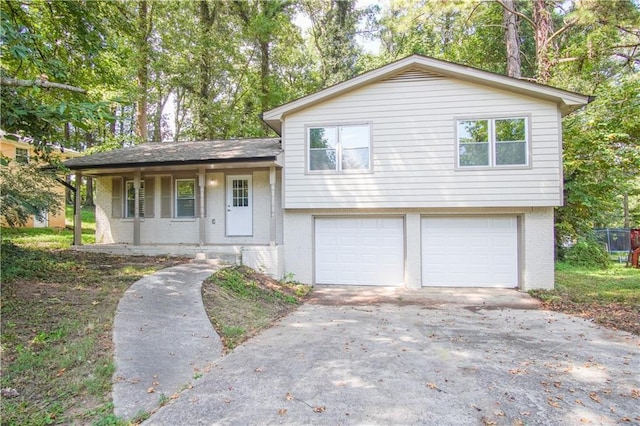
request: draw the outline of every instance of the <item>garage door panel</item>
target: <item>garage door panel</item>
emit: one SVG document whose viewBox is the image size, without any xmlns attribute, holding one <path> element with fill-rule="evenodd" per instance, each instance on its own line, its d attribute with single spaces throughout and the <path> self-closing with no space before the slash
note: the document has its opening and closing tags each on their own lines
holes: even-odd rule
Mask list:
<svg viewBox="0 0 640 426">
<path fill-rule="evenodd" d="M 423 286 L 458 286 L 481 287 L 517 287 L 517 222 L 515 217 L 466 217 L 464 218 L 422 218 L 422 278 Z"/>
<path fill-rule="evenodd" d="M 402 285 L 404 280 L 404 222 L 402 218 L 359 218 L 352 217 L 348 218 L 315 218 L 316 284 L 388 285 Z M 326 255 L 332 253 L 331 257 Z"/>
</svg>

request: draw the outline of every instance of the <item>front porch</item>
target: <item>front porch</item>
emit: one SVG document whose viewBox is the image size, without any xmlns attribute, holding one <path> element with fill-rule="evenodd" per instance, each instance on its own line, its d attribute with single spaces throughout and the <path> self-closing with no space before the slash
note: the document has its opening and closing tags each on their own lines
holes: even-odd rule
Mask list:
<svg viewBox="0 0 640 426">
<path fill-rule="evenodd" d="M 186 257 L 202 260 L 217 259 L 232 265 L 243 264 L 276 279 L 281 279 L 284 275 L 283 258 L 283 245 L 202 245 L 180 244 L 146 244 L 142 245 L 122 244 L 90 244 L 72 246 L 74 250 L 87 252 L 104 253 L 122 256 L 163 256 Z"/>
</svg>

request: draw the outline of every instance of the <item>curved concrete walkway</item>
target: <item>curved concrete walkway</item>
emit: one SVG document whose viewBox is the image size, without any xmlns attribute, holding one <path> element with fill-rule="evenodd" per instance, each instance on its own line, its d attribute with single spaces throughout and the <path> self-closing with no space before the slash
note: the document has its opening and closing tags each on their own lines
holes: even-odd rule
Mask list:
<svg viewBox="0 0 640 426">
<path fill-rule="evenodd" d="M 114 376 L 113 399 L 115 415 L 129 420 L 141 412 L 150 412 L 159 407 L 160 401 L 182 390 L 215 360 L 222 356 L 222 344 L 205 312 L 201 295 L 201 283 L 217 269 L 216 263 L 189 263 L 159 271 L 134 283 L 119 302 L 115 317 L 113 335 L 116 370 Z"/>
</svg>

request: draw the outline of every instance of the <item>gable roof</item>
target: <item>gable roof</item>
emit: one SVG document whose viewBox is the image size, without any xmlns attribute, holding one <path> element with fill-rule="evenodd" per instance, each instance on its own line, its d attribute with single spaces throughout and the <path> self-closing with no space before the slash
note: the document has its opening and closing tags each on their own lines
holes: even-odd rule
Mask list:
<svg viewBox="0 0 640 426">
<path fill-rule="evenodd" d="M 275 161 L 278 155 L 283 152 L 279 138 L 215 140 L 191 142 L 159 143 L 148 143 L 106 152 L 102 152 L 68 160 L 62 163 L 71 170 L 142 167 L 199 164 L 234 162 Z"/>
<path fill-rule="evenodd" d="M 417 70 L 440 76 L 448 77 L 492 87 L 557 103 L 563 115 L 564 115 L 587 104 L 591 100 L 589 96 L 503 75 L 490 72 L 467 66 L 414 54 L 410 56 L 360 75 L 317 92 L 264 112 L 262 116 L 263 121 L 279 134 L 281 133 L 282 121 L 286 115 L 295 112 L 372 83 L 378 82 L 395 74 Z"/>
</svg>

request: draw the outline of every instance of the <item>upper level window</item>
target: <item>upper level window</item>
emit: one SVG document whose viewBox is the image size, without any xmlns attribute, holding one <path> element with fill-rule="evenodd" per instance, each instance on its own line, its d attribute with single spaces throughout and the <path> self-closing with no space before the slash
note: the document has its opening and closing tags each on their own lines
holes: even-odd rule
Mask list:
<svg viewBox="0 0 640 426">
<path fill-rule="evenodd" d="M 524 166 L 528 164 L 528 142 L 527 119 L 519 117 L 517 118 L 505 118 L 470 120 L 458 120 L 457 125 L 458 167 Z"/>
<path fill-rule="evenodd" d="M 20 148 L 16 148 L 15 156 L 15 160 L 19 163 L 23 164 L 27 164 L 29 161 L 29 153 L 28 149 Z"/>
<path fill-rule="evenodd" d="M 308 171 L 365 171 L 370 170 L 370 160 L 371 132 L 370 125 L 347 125 L 343 126 L 308 127 Z"/>
<path fill-rule="evenodd" d="M 126 181 L 126 198 L 125 213 L 125 217 L 130 218 L 135 217 L 135 192 L 134 181 Z M 144 201 L 145 195 L 144 186 L 144 181 L 141 179 L 140 184 L 138 205 L 139 207 L 139 217 L 144 217 Z"/>
<path fill-rule="evenodd" d="M 176 179 L 176 217 L 195 217 L 195 179 Z"/>
</svg>

